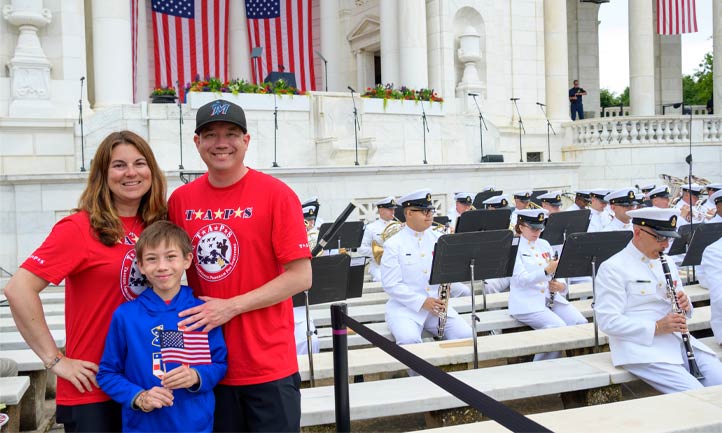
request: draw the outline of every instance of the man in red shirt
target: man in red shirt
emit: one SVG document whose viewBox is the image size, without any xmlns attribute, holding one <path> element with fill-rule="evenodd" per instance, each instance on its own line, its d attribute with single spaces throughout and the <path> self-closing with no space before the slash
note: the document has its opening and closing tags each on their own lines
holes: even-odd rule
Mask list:
<svg viewBox="0 0 722 433">
<path fill-rule="evenodd" d="M 194 264 L 188 271 L 188 283 L 205 303 L 180 313 L 179 326 L 208 331 L 222 325 L 228 349 L 228 373 L 215 390 L 216 404 L 214 431 L 300 431 L 300 378 L 297 364 L 291 296 L 311 287 L 310 253 L 299 200 L 294 192 L 281 181 L 245 166 L 244 159 L 250 141 L 244 112 L 239 106 L 224 100 L 216 100 L 200 108 L 197 113 L 194 141 L 201 157 L 209 169 L 207 174 L 175 191 L 169 199 L 169 218 L 187 231 L 193 242 Z"/>
</svg>

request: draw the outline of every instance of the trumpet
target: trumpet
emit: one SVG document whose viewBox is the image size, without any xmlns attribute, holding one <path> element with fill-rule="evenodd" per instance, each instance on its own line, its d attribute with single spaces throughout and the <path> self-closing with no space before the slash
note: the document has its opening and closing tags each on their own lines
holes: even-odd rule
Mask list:
<svg viewBox="0 0 722 433">
<path fill-rule="evenodd" d="M 527 209 L 542 209 L 542 207 L 534 202 L 530 200 L 527 206 Z"/>
</svg>

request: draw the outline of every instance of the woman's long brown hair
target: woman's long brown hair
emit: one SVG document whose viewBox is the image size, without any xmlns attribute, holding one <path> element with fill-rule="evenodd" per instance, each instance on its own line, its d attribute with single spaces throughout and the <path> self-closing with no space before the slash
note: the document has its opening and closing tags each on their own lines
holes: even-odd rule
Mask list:
<svg viewBox="0 0 722 433">
<path fill-rule="evenodd" d="M 120 144 L 126 144 L 133 145 L 146 160 L 151 172 L 151 186 L 148 192 L 142 197 L 137 214 L 142 220 L 145 226 L 167 217 L 166 193 L 166 179 L 155 158 L 150 146 L 142 137 L 130 131 L 125 130 L 111 133 L 102 141 L 96 152 L 91 165 L 87 185 L 80 198 L 77 211 L 83 210 L 88 212 L 91 226 L 102 243 L 107 246 L 113 246 L 123 238 L 125 231 L 122 222 L 114 205 L 112 193 L 108 185 L 108 174 L 114 147 Z"/>
</svg>

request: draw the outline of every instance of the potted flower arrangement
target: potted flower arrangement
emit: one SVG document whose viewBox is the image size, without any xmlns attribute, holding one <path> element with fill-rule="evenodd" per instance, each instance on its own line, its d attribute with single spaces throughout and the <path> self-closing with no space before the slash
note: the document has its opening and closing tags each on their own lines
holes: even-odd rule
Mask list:
<svg viewBox="0 0 722 433">
<path fill-rule="evenodd" d="M 174 103 L 176 100 L 176 90 L 172 87 L 156 87 L 150 95 L 151 101 L 154 103 Z"/>
<path fill-rule="evenodd" d="M 361 97 L 366 98 L 383 100 L 383 111 L 386 111 L 388 107 L 388 101 L 409 101 L 420 102 L 422 101 L 432 103 L 436 102 L 443 103 L 443 98 L 438 95 L 433 89 L 424 88 L 416 90 L 403 86 L 400 88 L 394 88 L 393 83 L 387 84 L 378 84 L 374 87 L 368 87 Z M 439 105 L 435 111 L 442 112 Z M 376 111 L 372 109 L 370 111 Z"/>
<path fill-rule="evenodd" d="M 219 97 L 233 101 L 246 108 L 250 109 L 273 110 L 277 103 L 280 109 L 294 111 L 307 111 L 311 108 L 308 98 L 286 98 L 275 101 L 266 95 L 277 95 L 282 97 L 288 95 L 302 95 L 301 91 L 282 80 L 271 83 L 264 83 L 256 84 L 240 79 L 222 82 L 219 78 L 209 77 L 202 79 L 196 76 L 196 80 L 186 85 L 186 93 L 188 97 L 188 101 L 192 108 L 197 108 L 206 103 Z"/>
</svg>

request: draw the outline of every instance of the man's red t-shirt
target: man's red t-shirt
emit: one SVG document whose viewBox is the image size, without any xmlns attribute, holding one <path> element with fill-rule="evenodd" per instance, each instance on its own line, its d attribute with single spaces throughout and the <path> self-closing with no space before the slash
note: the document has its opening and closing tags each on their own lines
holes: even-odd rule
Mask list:
<svg viewBox="0 0 722 433">
<path fill-rule="evenodd" d="M 215 189 L 209 182 L 207 174 L 193 182 L 178 188 L 171 196 L 169 202 L 169 219 L 185 229 L 191 238 L 194 250 L 194 264 L 187 272 L 189 284 L 198 295 L 227 299 L 254 290 L 275 278 L 283 272 L 283 265 L 297 259 L 311 258 L 299 198 L 286 184 L 270 176 L 250 169 L 240 181 L 228 187 Z M 246 385 L 263 383 L 286 377 L 298 371 L 294 333 L 292 302 L 290 298 L 277 304 L 236 316 L 224 325 L 223 330 L 228 349 L 228 373 L 221 383 L 227 385 Z"/>
<path fill-rule="evenodd" d="M 59 221 L 43 243 L 21 266 L 42 279 L 58 284 L 65 279 L 65 305 L 66 355 L 71 358 L 84 360 L 99 364 L 113 313 L 120 304 L 127 300 L 135 299 L 146 287 L 146 281 L 139 271 L 135 258 L 134 243 L 143 228 L 140 218 L 121 218 L 127 235 L 122 241 L 111 247 L 102 245 L 90 225 L 88 214 L 83 210 Z M 109 397 L 95 386 L 91 392 L 81 393 L 68 381 L 58 377 L 57 392 L 57 404 L 70 406 L 108 401 Z"/>
</svg>

